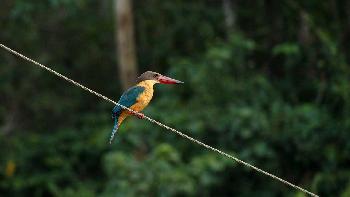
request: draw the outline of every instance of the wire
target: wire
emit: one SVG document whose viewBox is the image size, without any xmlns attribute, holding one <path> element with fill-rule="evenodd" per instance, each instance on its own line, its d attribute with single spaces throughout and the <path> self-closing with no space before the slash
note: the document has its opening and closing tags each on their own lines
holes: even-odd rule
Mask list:
<svg viewBox="0 0 350 197">
<path fill-rule="evenodd" d="M 143 115 L 144 119 L 145 119 L 157 125 L 173 132 L 197 144 L 222 155 L 237 162 L 255 170 L 256 171 L 261 173 L 272 178 L 281 182 L 289 186 L 315 197 L 319 196 L 303 188 L 289 182 L 279 177 L 261 169 L 253 165 L 246 162 L 215 148 L 208 145 L 189 136 L 179 131 L 164 124 L 145 115 Z M 121 107 L 122 108 L 131 112 L 138 115 L 142 115 L 142 114 L 120 104 L 97 92 L 90 89 L 71 79 L 53 70 L 48 67 L 37 62 L 8 47 L 0 43 L 0 47 L 1 47 L 9 52 L 22 58 L 42 68 L 75 85 L 101 98 Z"/>
</svg>

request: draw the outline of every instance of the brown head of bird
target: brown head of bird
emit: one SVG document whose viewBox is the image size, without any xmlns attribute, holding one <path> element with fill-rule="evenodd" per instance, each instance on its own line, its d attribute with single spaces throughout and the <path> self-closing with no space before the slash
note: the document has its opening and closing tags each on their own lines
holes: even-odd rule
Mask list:
<svg viewBox="0 0 350 197">
<path fill-rule="evenodd" d="M 154 83 L 169 84 L 177 84 L 184 83 L 184 82 L 174 79 L 171 78 L 163 75 L 156 72 L 150 71 L 146 71 L 138 77 L 137 82 L 139 82 L 147 80 L 152 80 L 156 82 Z"/>
</svg>

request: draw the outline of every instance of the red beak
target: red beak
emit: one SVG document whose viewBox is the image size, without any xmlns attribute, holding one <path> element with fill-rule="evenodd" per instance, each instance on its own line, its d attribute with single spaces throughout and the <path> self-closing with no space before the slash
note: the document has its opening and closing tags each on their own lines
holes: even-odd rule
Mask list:
<svg viewBox="0 0 350 197">
<path fill-rule="evenodd" d="M 184 83 L 184 82 L 177 80 L 164 76 L 159 76 L 157 79 L 160 83 L 165 84 L 177 84 Z"/>
</svg>

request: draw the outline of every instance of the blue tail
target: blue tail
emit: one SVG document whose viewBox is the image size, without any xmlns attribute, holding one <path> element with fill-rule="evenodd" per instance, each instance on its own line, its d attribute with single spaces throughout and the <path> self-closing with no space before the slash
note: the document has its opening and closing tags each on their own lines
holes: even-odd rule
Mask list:
<svg viewBox="0 0 350 197">
<path fill-rule="evenodd" d="M 109 142 L 111 144 L 118 129 L 118 117 L 114 117 L 114 125 L 111 136 Z"/>
</svg>

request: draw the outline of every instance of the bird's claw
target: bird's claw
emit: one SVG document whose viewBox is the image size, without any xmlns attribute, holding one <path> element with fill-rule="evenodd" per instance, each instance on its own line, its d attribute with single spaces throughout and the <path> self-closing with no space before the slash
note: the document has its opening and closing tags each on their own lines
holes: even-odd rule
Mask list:
<svg viewBox="0 0 350 197">
<path fill-rule="evenodd" d="M 136 116 L 140 119 L 144 119 L 145 117 L 145 115 L 141 113 L 135 113 L 135 117 Z"/>
</svg>

